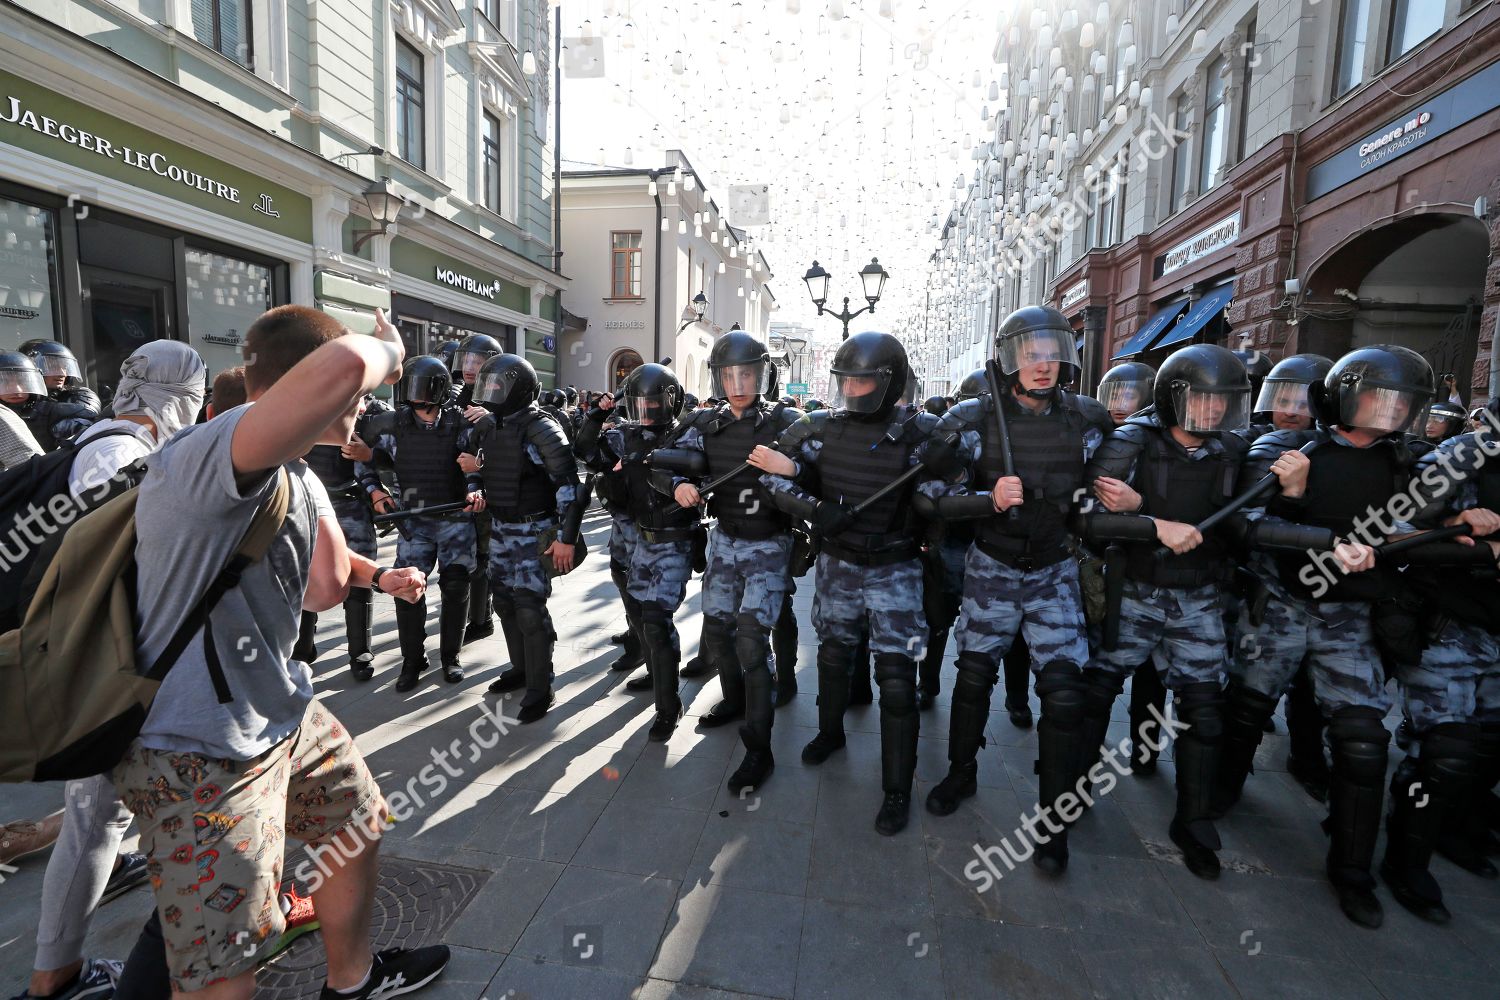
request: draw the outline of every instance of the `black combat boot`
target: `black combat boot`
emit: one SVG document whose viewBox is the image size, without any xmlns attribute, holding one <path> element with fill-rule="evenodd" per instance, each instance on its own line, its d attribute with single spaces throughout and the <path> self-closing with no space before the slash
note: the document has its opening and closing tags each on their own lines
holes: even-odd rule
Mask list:
<svg viewBox="0 0 1500 1000">
<path fill-rule="evenodd" d="M 1392 800 L 1387 828 L 1387 849 L 1379 872 L 1398 903 L 1417 916 L 1432 923 L 1445 924 L 1452 919 L 1443 902 L 1441 889 L 1429 871 L 1430 859 L 1447 815 L 1469 804 L 1480 727 L 1466 723 L 1443 723 L 1420 736 L 1420 759 L 1404 758 L 1394 774 L 1391 785 Z"/>
<path fill-rule="evenodd" d="M 715 728 L 740 719 L 745 715 L 745 684 L 735 653 L 733 629 L 731 623 L 721 618 L 705 616 L 700 648 L 702 657 L 710 661 L 711 667 L 718 675 L 723 698 L 699 719 L 698 728 Z"/>
<path fill-rule="evenodd" d="M 1176 739 L 1177 807 L 1169 829 L 1170 838 L 1182 850 L 1187 868 L 1198 877 L 1211 880 L 1219 877 L 1222 868 L 1215 852 L 1222 846 L 1211 817 L 1211 801 L 1223 728 L 1223 700 L 1218 682 L 1202 682 L 1185 685 L 1176 695 L 1177 710 L 1185 727 Z"/>
<path fill-rule="evenodd" d="M 834 752 L 845 746 L 843 716 L 848 704 L 851 666 L 858 648 L 835 642 L 826 642 L 819 646 L 817 658 L 818 682 L 818 733 L 802 750 L 802 761 L 812 765 L 820 765 Z"/>
<path fill-rule="evenodd" d="M 509 657 L 510 664 L 490 686 L 488 690 L 493 693 L 502 693 L 520 690 L 526 686 L 525 652 L 525 640 L 517 619 L 514 605 L 502 606 L 497 599 L 496 608 Z"/>
<path fill-rule="evenodd" d="M 444 680 L 450 684 L 460 683 L 464 678 L 464 672 L 459 660 L 459 655 L 468 621 L 469 578 L 465 577 L 461 581 L 440 587 L 442 598 L 440 612 L 440 658 Z"/>
<path fill-rule="evenodd" d="M 344 603 L 344 608 L 351 675 L 356 682 L 367 682 L 373 675 L 373 656 L 371 650 L 371 624 L 372 592 L 366 588 L 352 588 Z"/>
<path fill-rule="evenodd" d="M 759 788 L 775 767 L 771 749 L 771 735 L 774 718 L 773 683 L 768 664 L 769 645 L 757 630 L 748 630 L 743 627 L 735 642 L 737 657 L 732 666 L 736 673 L 743 672 L 745 723 L 739 731 L 746 750 L 745 758 L 728 780 L 728 789 L 737 795 Z"/>
<path fill-rule="evenodd" d="M 1222 818 L 1240 799 L 1246 779 L 1253 769 L 1254 758 L 1264 734 L 1263 724 L 1275 710 L 1277 700 L 1231 680 L 1226 691 L 1223 735 L 1212 803 L 1212 819 Z"/>
<path fill-rule="evenodd" d="M 425 597 L 413 604 L 405 601 L 396 601 L 396 611 L 398 634 L 402 657 L 402 667 L 395 685 L 395 691 L 404 693 L 416 687 L 420 674 L 427 666 L 427 656 L 425 648 L 427 606 Z"/>
<path fill-rule="evenodd" d="M 977 752 L 985 744 L 984 729 L 989 717 L 990 697 L 998 676 L 998 666 L 991 658 L 969 650 L 958 655 L 951 708 L 949 752 L 950 769 L 948 775 L 931 790 L 926 800 L 926 809 L 934 815 L 943 816 L 952 814 L 963 800 L 977 793 Z"/>
<path fill-rule="evenodd" d="M 1054 661 L 1043 666 L 1037 677 L 1037 690 L 1043 709 L 1037 726 L 1039 813 L 1051 820 L 1039 834 L 1033 861 L 1045 874 L 1057 876 L 1065 872 L 1069 857 L 1066 826 L 1056 815 L 1059 796 L 1075 790 L 1078 763 L 1084 754 L 1084 717 L 1085 699 L 1082 671 L 1071 661 Z"/>
<path fill-rule="evenodd" d="M 1383 921 L 1383 910 L 1373 891 L 1375 882 L 1370 870 L 1379 829 L 1390 733 L 1384 727 L 1382 713 L 1372 708 L 1352 707 L 1337 710 L 1329 725 L 1333 761 L 1329 799 L 1330 813 L 1323 826 L 1331 838 L 1326 869 L 1344 914 L 1354 923 L 1377 929 Z"/>
<path fill-rule="evenodd" d="M 523 649 L 525 693 L 516 716 L 522 724 L 534 722 L 542 718 L 554 703 L 552 685 L 554 670 L 553 657 L 556 635 L 545 607 L 535 604 L 541 598 L 529 598 L 524 601 L 518 598 L 516 620 L 522 636 Z"/>
</svg>

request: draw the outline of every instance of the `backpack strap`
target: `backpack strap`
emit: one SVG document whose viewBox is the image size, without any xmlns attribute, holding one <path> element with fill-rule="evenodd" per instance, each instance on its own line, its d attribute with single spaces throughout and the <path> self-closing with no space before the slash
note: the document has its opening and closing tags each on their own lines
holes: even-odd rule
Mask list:
<svg viewBox="0 0 1500 1000">
<path fill-rule="evenodd" d="M 263 557 L 282 526 L 290 505 L 290 480 L 285 468 L 278 469 L 278 486 L 267 501 L 258 508 L 237 549 L 184 620 L 145 676 L 160 681 L 180 657 L 189 641 L 200 627 L 204 627 L 206 662 L 216 695 L 221 704 L 229 702 L 232 698 L 206 624 L 213 609 L 226 593 L 238 585 L 244 570 Z"/>
</svg>

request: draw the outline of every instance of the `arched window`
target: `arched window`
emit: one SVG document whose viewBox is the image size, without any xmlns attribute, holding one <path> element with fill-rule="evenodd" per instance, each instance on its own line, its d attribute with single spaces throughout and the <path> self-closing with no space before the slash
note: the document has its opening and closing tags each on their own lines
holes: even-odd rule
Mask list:
<svg viewBox="0 0 1500 1000">
<path fill-rule="evenodd" d="M 641 356 L 635 350 L 625 349 L 616 354 L 611 364 L 611 375 L 610 392 L 616 391 L 626 376 L 643 363 Z"/>
</svg>

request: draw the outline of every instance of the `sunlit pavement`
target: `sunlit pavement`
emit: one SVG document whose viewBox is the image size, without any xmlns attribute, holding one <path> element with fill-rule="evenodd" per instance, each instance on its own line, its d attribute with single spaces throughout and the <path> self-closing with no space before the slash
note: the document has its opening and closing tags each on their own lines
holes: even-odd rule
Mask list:
<svg viewBox="0 0 1500 1000">
<path fill-rule="evenodd" d="M 810 624 L 811 576 L 798 593 L 801 695 L 776 715 L 776 771 L 761 792 L 737 799 L 723 788 L 741 753 L 735 726 L 697 733 L 694 723 L 719 697 L 716 679 L 685 684 L 689 716 L 666 745 L 649 744 L 650 695 L 626 693 L 607 636 L 624 625 L 607 569 L 607 519 L 597 514 L 587 523 L 591 554 L 583 568 L 556 586 L 558 706 L 530 727 L 485 720 L 498 703 L 484 691 L 507 659 L 500 636 L 466 646 L 464 684 L 444 685 L 436 668 L 436 608 L 429 646 L 434 664 L 418 690 L 400 696 L 391 689 L 399 666 L 392 605 L 377 601 L 377 676 L 362 686 L 351 682 L 344 664 L 341 615 L 324 615 L 319 628 L 318 693 L 356 735 L 385 792 L 410 791 L 412 814 L 383 841 L 377 944 L 443 941 L 454 948 L 454 963 L 427 996 L 456 998 L 995 997 L 1492 997 L 1500 968 L 1500 887 L 1434 859 L 1454 920 L 1441 929 L 1412 918 L 1381 889 L 1387 925 L 1374 933 L 1348 924 L 1322 878 L 1321 808 L 1285 774 L 1285 724 L 1265 740 L 1243 804 L 1221 828 L 1225 874 L 1211 885 L 1189 875 L 1165 835 L 1173 800 L 1170 750 L 1154 778 L 1125 777 L 1074 829 L 1072 865 L 1062 880 L 1049 883 L 1023 863 L 984 892 L 965 874 L 978 846 L 1017 842 L 1020 814 L 1035 804 L 1034 737 L 994 712 L 981 756 L 979 793 L 950 818 L 926 815 L 920 801 L 946 770 L 947 694 L 924 716 L 912 824 L 897 838 L 880 838 L 871 826 L 880 803 L 878 713 L 872 706 L 850 710 L 848 748 L 817 769 L 802 766 L 799 749 L 816 731 L 814 639 Z M 21 860 L 0 886 L 0 991 L 19 993 L 30 964 L 46 854 Z M 100 909 L 87 953 L 123 959 L 150 907 L 150 893 L 140 888 Z M 262 971 L 264 997 L 315 996 L 320 948 L 314 934 Z M 58 787 L 6 786 L 0 793 L 0 822 L 48 812 L 62 799 Z M 697 648 L 697 580 L 679 619 L 687 656 Z M 1109 739 L 1126 736 L 1123 697 Z"/>
</svg>

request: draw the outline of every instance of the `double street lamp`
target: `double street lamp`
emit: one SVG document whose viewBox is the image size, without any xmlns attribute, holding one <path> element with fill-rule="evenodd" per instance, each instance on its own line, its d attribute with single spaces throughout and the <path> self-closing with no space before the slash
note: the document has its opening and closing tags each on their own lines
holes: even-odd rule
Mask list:
<svg viewBox="0 0 1500 1000">
<path fill-rule="evenodd" d="M 861 269 L 859 275 L 868 305 L 851 313 L 848 308 L 850 297 L 844 297 L 842 310 L 838 313 L 826 308 L 830 275 L 816 260 L 803 277 L 819 316 L 826 312 L 843 322 L 843 339 L 849 337 L 849 324 L 852 319 L 866 312 L 872 312 L 880 298 L 889 275 L 879 263 L 877 258 L 872 258 L 870 264 Z"/>
</svg>

